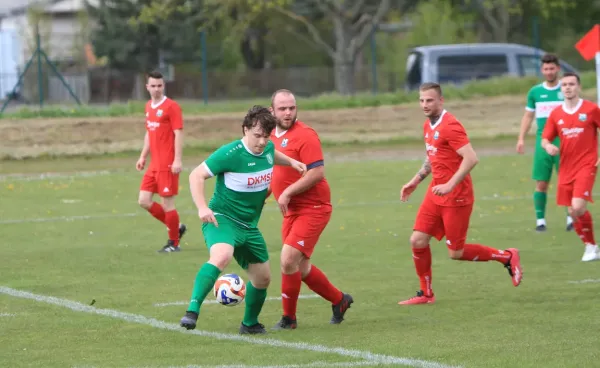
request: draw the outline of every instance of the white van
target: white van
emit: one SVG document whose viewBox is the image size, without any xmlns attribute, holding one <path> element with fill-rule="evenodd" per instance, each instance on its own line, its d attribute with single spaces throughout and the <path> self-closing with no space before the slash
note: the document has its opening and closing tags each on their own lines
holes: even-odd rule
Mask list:
<svg viewBox="0 0 600 368">
<path fill-rule="evenodd" d="M 475 43 L 471 44 L 457 44 L 424 46 L 411 49 L 406 63 L 406 79 L 405 86 L 407 90 L 417 89 L 422 83 L 431 82 L 443 84 L 448 83 L 459 84 L 467 81 L 507 75 L 516 76 L 537 76 L 540 68 L 540 59 L 546 52 L 536 48 L 517 44 L 503 43 Z M 578 72 L 575 68 L 560 59 L 562 72 Z"/>
</svg>

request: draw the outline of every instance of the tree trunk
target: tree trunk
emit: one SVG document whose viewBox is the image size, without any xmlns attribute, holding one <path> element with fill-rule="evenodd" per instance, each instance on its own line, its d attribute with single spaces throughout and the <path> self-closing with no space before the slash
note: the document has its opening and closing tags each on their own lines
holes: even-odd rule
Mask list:
<svg viewBox="0 0 600 368">
<path fill-rule="evenodd" d="M 335 87 L 337 92 L 342 95 L 353 95 L 355 91 L 354 75 L 355 67 L 354 61 L 352 57 L 347 55 L 338 55 L 334 60 L 334 65 Z"/>
</svg>

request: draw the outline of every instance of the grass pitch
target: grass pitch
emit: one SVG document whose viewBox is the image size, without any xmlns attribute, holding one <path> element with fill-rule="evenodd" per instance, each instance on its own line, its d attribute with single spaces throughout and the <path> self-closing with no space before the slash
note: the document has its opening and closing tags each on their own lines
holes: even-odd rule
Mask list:
<svg viewBox="0 0 600 368">
<path fill-rule="evenodd" d="M 468 240 L 500 248 L 519 247 L 524 268 L 524 282 L 515 289 L 505 269 L 499 263 L 473 263 L 448 260 L 444 244 L 433 241 L 433 283 L 438 301 L 433 305 L 408 307 L 396 305 L 399 300 L 412 296 L 418 288 L 408 238 L 425 185 L 418 189 L 409 203 L 399 203 L 399 188 L 420 166 L 421 160 L 340 160 L 326 167 L 336 209 L 315 253 L 314 261 L 341 289 L 353 295 L 355 302 L 341 326 L 329 325 L 331 306 L 319 298 L 300 299 L 298 311 L 299 329 L 239 340 L 236 334 L 243 315 L 243 307 L 227 308 L 213 303 L 203 306 L 196 335 L 176 327 L 185 310 L 197 269 L 208 257 L 187 184 L 187 172 L 182 175 L 182 189 L 176 205 L 189 229 L 179 254 L 156 254 L 167 238 L 166 229 L 135 204 L 141 174 L 131 170 L 131 162 L 87 161 L 88 171 L 110 166 L 111 171 L 85 175 L 0 177 L 0 227 L 4 243 L 0 250 L 2 269 L 0 273 L 0 367 L 178 367 L 182 366 L 293 367 L 413 366 L 418 367 L 597 367 L 599 327 L 596 308 L 600 301 L 600 263 L 581 263 L 583 247 L 575 234 L 565 232 L 565 210 L 554 205 L 554 187 L 549 197 L 547 234 L 535 234 L 530 175 L 531 156 L 484 156 L 473 172 L 477 199 Z M 279 297 L 280 215 L 271 199 L 259 224 L 269 245 L 274 277 L 267 297 Z M 69 161 L 19 162 L 21 172 L 33 164 L 38 172 L 64 171 Z M 281 317 L 280 301 L 268 300 L 260 319 L 269 328 Z M 234 263 L 226 270 L 246 276 Z M 600 212 L 592 205 L 593 217 Z M 302 295 L 312 294 L 303 286 Z M 212 193 L 213 180 L 206 193 Z"/>
</svg>

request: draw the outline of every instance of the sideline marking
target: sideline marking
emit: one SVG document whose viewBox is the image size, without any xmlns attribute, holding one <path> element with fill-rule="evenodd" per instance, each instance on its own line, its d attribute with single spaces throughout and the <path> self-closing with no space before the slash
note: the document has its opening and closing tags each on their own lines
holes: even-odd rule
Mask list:
<svg viewBox="0 0 600 368">
<path fill-rule="evenodd" d="M 188 305 L 190 301 L 177 301 L 175 302 L 155 303 L 154 306 L 156 307 L 175 306 Z M 298 299 L 309 299 L 320 298 L 320 296 L 316 294 L 306 294 L 304 295 L 299 295 Z M 267 300 L 265 301 L 275 301 L 273 300 L 281 301 L 282 297 L 269 297 L 265 299 Z M 217 300 L 206 300 L 201 304 L 218 304 Z"/>
<path fill-rule="evenodd" d="M 354 350 L 337 347 L 329 347 L 322 345 L 299 342 L 290 342 L 269 338 L 250 337 L 237 334 L 231 334 L 198 330 L 186 330 L 175 324 L 143 316 L 110 309 L 102 309 L 77 302 L 55 297 L 41 295 L 15 289 L 0 285 L 0 293 L 20 298 L 33 300 L 66 308 L 73 311 L 100 315 L 165 330 L 188 334 L 192 334 L 219 340 L 239 341 L 251 344 L 282 348 L 317 352 L 331 354 L 335 354 L 346 357 L 365 360 L 375 363 L 390 365 L 400 365 L 424 368 L 460 368 L 431 361 L 377 354 L 366 351 Z"/>
<path fill-rule="evenodd" d="M 104 214 L 82 215 L 68 216 L 46 217 L 33 218 L 0 220 L 0 225 L 13 224 L 35 223 L 54 222 L 69 222 L 83 220 L 105 219 L 114 218 L 136 217 L 141 216 L 147 216 L 147 212 L 143 212 L 126 213 L 110 213 Z M 389 205 L 399 206 L 403 204 L 401 202 L 394 200 L 388 201 L 380 201 L 364 202 L 346 203 L 334 204 L 333 208 L 351 208 L 358 207 L 381 206 L 391 206 Z M 519 196 L 511 197 L 507 196 L 501 197 L 495 197 L 482 197 L 478 200 L 489 201 L 506 201 L 528 199 L 528 196 Z M 197 214 L 197 211 L 191 211 L 179 211 L 179 214 L 188 215 Z M 279 209 L 275 207 L 267 207 L 262 211 L 271 212 L 275 211 L 279 212 Z"/>
</svg>

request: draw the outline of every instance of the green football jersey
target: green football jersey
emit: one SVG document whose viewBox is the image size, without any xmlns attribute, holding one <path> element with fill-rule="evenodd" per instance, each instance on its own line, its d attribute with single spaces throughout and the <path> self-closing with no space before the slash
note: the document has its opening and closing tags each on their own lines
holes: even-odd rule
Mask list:
<svg viewBox="0 0 600 368">
<path fill-rule="evenodd" d="M 270 140 L 262 154 L 255 154 L 240 140 L 236 140 L 219 148 L 208 157 L 204 163 L 206 168 L 211 175 L 216 177 L 216 184 L 213 196 L 208 206 L 216 215 L 223 215 L 235 221 L 244 226 L 251 228 L 257 227 L 272 177 L 275 150 L 273 144 Z"/>
<path fill-rule="evenodd" d="M 551 88 L 547 87 L 545 82 L 534 86 L 528 91 L 526 110 L 529 111 L 535 112 L 536 123 L 537 127 L 537 134 L 541 136 L 547 119 L 553 109 L 562 104 L 564 99 L 560 89 L 560 83 Z"/>
</svg>

